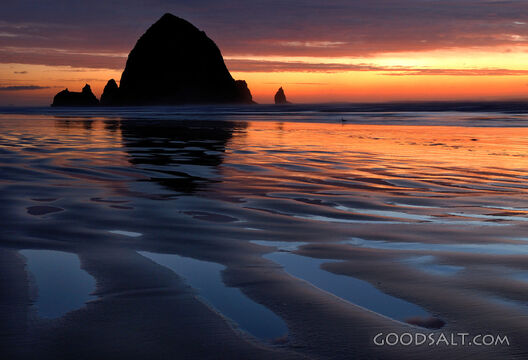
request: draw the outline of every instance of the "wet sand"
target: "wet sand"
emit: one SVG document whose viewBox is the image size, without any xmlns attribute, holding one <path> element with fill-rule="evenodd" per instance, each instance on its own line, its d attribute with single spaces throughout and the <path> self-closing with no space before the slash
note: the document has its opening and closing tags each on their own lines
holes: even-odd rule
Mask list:
<svg viewBox="0 0 528 360">
<path fill-rule="evenodd" d="M 526 157 L 528 128 L 337 124 L 327 123 L 254 121 L 196 121 L 140 120 L 97 117 L 89 118 L 0 117 L 0 184 L 2 191 L 0 241 L 0 350 L 14 359 L 94 358 L 298 359 L 424 359 L 497 359 L 526 357 L 528 268 Z M 236 323 L 237 315 L 252 319 L 251 312 L 227 316 L 213 301 L 223 295 L 222 287 L 209 299 L 182 274 L 147 257 L 142 252 L 173 255 L 219 264 L 224 286 L 238 289 L 248 300 L 274 313 L 286 324 L 289 334 L 273 339 L 259 338 Z M 81 270 L 96 280 L 89 302 L 54 319 L 39 315 L 39 274 L 32 274 L 22 250 L 52 250 L 78 256 Z M 296 277 L 271 256 L 281 251 L 319 265 L 325 276 L 366 282 L 382 295 L 411 304 L 445 324 L 436 330 L 426 324 L 370 310 L 368 301 L 359 305 L 303 275 L 302 260 Z M 507 335 L 511 346 L 376 346 L 372 339 L 378 333 L 458 333 Z M 74 288 L 57 286 L 57 298 L 71 296 Z"/>
</svg>

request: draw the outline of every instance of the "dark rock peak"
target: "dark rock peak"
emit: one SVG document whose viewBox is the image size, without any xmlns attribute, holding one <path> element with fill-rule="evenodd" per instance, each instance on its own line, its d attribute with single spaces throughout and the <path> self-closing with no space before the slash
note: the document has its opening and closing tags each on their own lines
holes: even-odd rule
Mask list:
<svg viewBox="0 0 528 360">
<path fill-rule="evenodd" d="M 191 31 L 201 31 L 191 23 L 184 19 L 174 15 L 170 13 L 166 13 L 152 25 L 151 24 L 151 28 L 155 26 L 163 26 L 161 25 L 175 26 L 177 22 L 177 26 L 183 29 L 184 27 Z"/>
<path fill-rule="evenodd" d="M 92 106 L 97 105 L 100 103 L 92 92 L 90 85 L 86 84 L 81 92 L 71 92 L 67 89 L 64 90 L 55 95 L 53 102 L 51 106 Z"/>
<path fill-rule="evenodd" d="M 250 91 L 245 80 L 236 80 L 235 83 L 237 90 L 237 96 L 240 100 L 240 102 L 249 104 L 253 104 L 256 103 L 252 100 L 252 96 Z"/>
<path fill-rule="evenodd" d="M 110 79 L 105 86 L 100 101 L 101 105 L 111 105 L 115 104 L 119 102 L 119 88 L 115 80 L 114 79 Z"/>
<path fill-rule="evenodd" d="M 193 25 L 185 20 L 170 14 L 165 14 L 142 35 L 129 55 L 120 82 L 120 91 L 123 103 L 131 105 L 170 104 L 195 103 L 251 103 L 250 93 L 247 86 L 237 85 L 226 67 L 221 52 L 213 41 Z"/>
<path fill-rule="evenodd" d="M 85 85 L 82 90 L 82 93 L 85 94 L 91 94 L 93 95 L 91 88 L 89 84 L 85 84 Z"/>
<path fill-rule="evenodd" d="M 275 104 L 292 104 L 288 101 L 287 100 L 284 91 L 282 87 L 280 87 L 276 93 L 274 97 Z"/>
<path fill-rule="evenodd" d="M 112 92 L 117 90 L 118 88 L 118 86 L 115 80 L 114 79 L 110 79 L 105 86 L 103 93 L 106 91 L 108 91 Z"/>
</svg>

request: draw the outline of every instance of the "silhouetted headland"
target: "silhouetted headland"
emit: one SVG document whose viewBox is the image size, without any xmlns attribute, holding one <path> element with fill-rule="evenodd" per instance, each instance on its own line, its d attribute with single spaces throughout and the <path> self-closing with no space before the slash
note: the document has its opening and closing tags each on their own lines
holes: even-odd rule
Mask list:
<svg viewBox="0 0 528 360">
<path fill-rule="evenodd" d="M 90 85 L 86 84 L 81 92 L 72 92 L 66 89 L 56 94 L 53 100 L 52 106 L 92 106 L 99 105 L 99 101 L 91 91 Z"/>
<path fill-rule="evenodd" d="M 101 97 L 101 105 L 114 106 L 201 104 L 253 104 L 252 95 L 245 81 L 241 80 L 234 80 L 226 66 L 219 48 L 208 36 L 186 20 L 166 13 L 142 35 L 129 55 L 118 87 L 114 79 L 109 80 Z M 65 101 L 54 103 L 53 106 L 73 106 L 73 102 Z M 92 102 L 81 105 L 97 105 L 98 103 Z"/>
<path fill-rule="evenodd" d="M 291 102 L 287 101 L 284 91 L 282 87 L 280 87 L 276 93 L 274 97 L 275 104 L 291 104 Z"/>
</svg>

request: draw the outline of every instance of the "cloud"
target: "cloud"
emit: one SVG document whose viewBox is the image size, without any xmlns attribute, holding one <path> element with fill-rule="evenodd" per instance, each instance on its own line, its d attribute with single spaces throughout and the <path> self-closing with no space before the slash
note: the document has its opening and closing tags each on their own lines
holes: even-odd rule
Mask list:
<svg viewBox="0 0 528 360">
<path fill-rule="evenodd" d="M 352 64 L 330 63 L 313 63 L 297 61 L 279 61 L 257 60 L 236 59 L 226 58 L 226 64 L 230 71 L 239 72 L 331 72 L 354 71 L 379 70 L 382 69 L 373 65 L 363 64 Z"/>
<path fill-rule="evenodd" d="M 288 82 L 288 84 L 294 85 L 298 85 L 317 86 L 322 86 L 331 85 L 330 83 L 318 82 Z M 284 83 L 280 82 L 266 82 L 263 84 L 272 85 L 281 85 Z"/>
<path fill-rule="evenodd" d="M 17 85 L 15 86 L 0 86 L 0 91 L 26 91 L 37 90 L 47 89 L 51 88 L 47 86 L 27 85 Z"/>
<path fill-rule="evenodd" d="M 306 62 L 296 61 L 280 61 L 254 60 L 227 58 L 226 63 L 230 71 L 237 72 L 313 72 L 330 73 L 354 71 L 371 71 L 393 76 L 426 75 L 473 76 L 513 76 L 528 75 L 528 70 L 493 68 L 452 69 L 393 66 L 382 66 L 371 64 L 360 63 L 356 64 Z"/>
<path fill-rule="evenodd" d="M 142 33 L 165 12 L 171 12 L 188 20 L 207 33 L 219 46 L 223 54 L 233 57 L 257 56 L 367 57 L 382 53 L 424 51 L 443 49 L 503 46 L 528 46 L 528 0 L 499 1 L 469 0 L 325 0 L 292 0 L 288 1 L 268 0 L 257 1 L 239 0 L 222 1 L 218 0 L 159 0 L 147 2 L 143 0 L 93 0 L 88 2 L 60 0 L 52 0 L 32 4 L 32 11 L 28 11 L 27 1 L 15 0 L 3 0 L 0 4 L 0 63 L 17 63 L 115 69 L 121 69 L 125 66 L 126 56 Z M 342 65 L 335 65 L 331 71 Z"/>
<path fill-rule="evenodd" d="M 25 71 L 14 71 L 14 74 L 26 74 L 29 72 Z"/>
<path fill-rule="evenodd" d="M 325 57 L 348 56 L 367 56 L 387 52 L 432 50 L 459 47 L 476 47 L 506 45 L 528 45 L 528 2 L 524 0 L 498 1 L 468 0 L 325 0 L 293 0 L 285 2 L 276 0 L 251 1 L 243 0 L 222 1 L 218 0 L 159 0 L 147 2 L 143 0 L 93 0 L 88 2 L 59 0 L 51 0 L 33 5 L 32 11 L 28 11 L 27 2 L 19 0 L 3 0 L 0 5 L 0 34 L 10 34 L 2 39 L 3 47 L 35 47 L 53 49 L 64 49 L 81 53 L 128 53 L 140 35 L 166 11 L 187 19 L 206 32 L 219 46 L 224 54 L 235 56 L 240 54 L 298 56 L 304 55 Z M 64 61 L 52 60 L 45 53 L 40 61 L 47 64 L 61 62 L 74 66 L 75 58 L 65 56 Z"/>
<path fill-rule="evenodd" d="M 344 45 L 347 43 L 340 41 L 279 41 L 278 44 L 282 46 L 296 47 L 319 48 L 333 48 Z"/>
<path fill-rule="evenodd" d="M 433 75 L 456 76 L 528 76 L 528 70 L 505 69 L 495 68 L 460 69 L 422 69 L 418 68 L 414 69 L 410 68 L 408 69 L 396 70 L 396 71 L 385 73 L 385 75 L 391 75 L 398 76 L 407 75 L 405 76 L 414 75 Z"/>
<path fill-rule="evenodd" d="M 20 36 L 19 34 L 4 32 L 0 32 L 0 37 L 16 37 Z"/>
<path fill-rule="evenodd" d="M 126 61 L 126 54 L 113 52 L 85 52 L 73 50 L 55 48 L 23 47 L 12 46 L 8 47 L 0 47 L 0 63 L 11 63 L 58 66 L 70 66 L 78 68 L 115 69 L 123 69 Z"/>
</svg>

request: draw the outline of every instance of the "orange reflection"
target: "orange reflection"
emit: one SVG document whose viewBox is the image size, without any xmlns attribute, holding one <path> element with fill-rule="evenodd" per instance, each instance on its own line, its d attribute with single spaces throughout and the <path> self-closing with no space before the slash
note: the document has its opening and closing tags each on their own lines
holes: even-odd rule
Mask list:
<svg viewBox="0 0 528 360">
<path fill-rule="evenodd" d="M 477 185 L 485 187 L 491 180 L 503 185 L 495 185 L 503 191 L 525 192 L 523 176 L 528 165 L 526 139 L 528 135 L 528 128 L 478 128 L 433 126 L 349 125 L 318 123 L 286 123 L 252 122 L 243 135 L 234 137 L 230 143 L 226 163 L 244 164 L 259 167 L 267 171 L 254 173 L 242 172 L 227 166 L 223 169 L 225 177 L 242 177 L 245 186 L 260 183 L 264 180 L 273 182 L 277 179 L 302 179 L 315 184 L 332 179 L 337 187 L 346 182 L 357 180 L 363 183 L 365 178 L 389 180 L 394 179 L 411 179 L 417 182 L 449 186 L 445 190 L 450 192 L 460 186 L 471 189 Z M 368 186 L 396 190 L 399 186 L 373 182 Z"/>
</svg>

